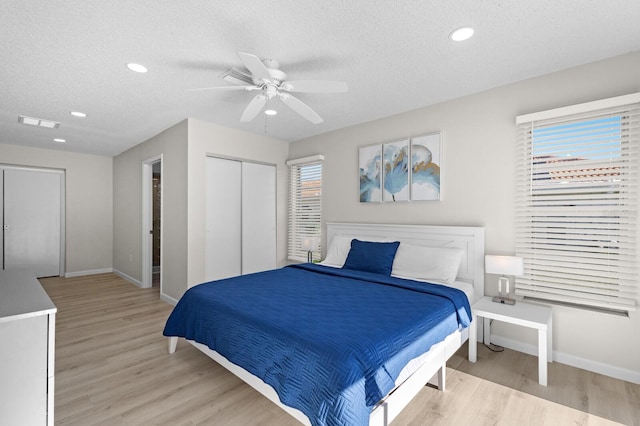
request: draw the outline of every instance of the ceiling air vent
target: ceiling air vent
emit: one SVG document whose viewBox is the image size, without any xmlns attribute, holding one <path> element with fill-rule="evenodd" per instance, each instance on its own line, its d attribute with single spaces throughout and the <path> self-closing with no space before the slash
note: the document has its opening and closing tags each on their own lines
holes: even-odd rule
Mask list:
<svg viewBox="0 0 640 426">
<path fill-rule="evenodd" d="M 49 120 L 41 119 L 30 117 L 19 115 L 18 122 L 27 125 L 42 127 L 54 129 L 52 128 L 58 128 L 61 123 Z"/>
</svg>

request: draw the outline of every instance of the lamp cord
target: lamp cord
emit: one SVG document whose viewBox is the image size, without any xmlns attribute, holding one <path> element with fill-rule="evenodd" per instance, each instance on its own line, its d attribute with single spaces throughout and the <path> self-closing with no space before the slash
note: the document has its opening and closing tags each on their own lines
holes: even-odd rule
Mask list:
<svg viewBox="0 0 640 426">
<path fill-rule="evenodd" d="M 499 346 L 492 343 L 484 343 L 484 346 L 488 348 L 490 350 L 494 352 L 502 352 L 504 351 L 504 347 Z"/>
<path fill-rule="evenodd" d="M 486 347 L 490 350 L 494 352 L 502 352 L 504 351 L 504 347 L 490 343 L 491 342 L 487 343 L 485 341 L 484 346 Z M 494 322 L 491 319 L 490 324 Z"/>
</svg>

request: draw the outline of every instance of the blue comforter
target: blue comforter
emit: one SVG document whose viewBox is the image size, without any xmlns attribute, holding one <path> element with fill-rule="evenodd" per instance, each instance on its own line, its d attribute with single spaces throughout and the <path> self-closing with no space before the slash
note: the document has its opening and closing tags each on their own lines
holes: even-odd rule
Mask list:
<svg viewBox="0 0 640 426">
<path fill-rule="evenodd" d="M 179 336 L 202 343 L 261 379 L 276 390 L 283 404 L 302 410 L 314 425 L 367 425 L 371 410 L 394 386 L 394 382 L 405 364 L 457 329 L 468 326 L 472 318 L 468 298 L 459 290 L 439 285 L 400 279 L 371 273 L 333 268 L 310 264 L 302 264 L 269 271 L 206 283 L 191 288 L 184 294 L 168 319 L 164 331 L 164 336 Z"/>
</svg>

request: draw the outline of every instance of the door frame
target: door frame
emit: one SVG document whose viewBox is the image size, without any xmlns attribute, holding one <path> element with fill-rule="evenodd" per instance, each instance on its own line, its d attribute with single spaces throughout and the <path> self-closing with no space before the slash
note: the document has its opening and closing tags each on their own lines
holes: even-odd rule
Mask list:
<svg viewBox="0 0 640 426">
<path fill-rule="evenodd" d="M 153 193 L 152 189 L 153 177 L 153 164 L 159 162 L 161 167 L 161 176 L 164 180 L 164 168 L 163 155 L 159 154 L 142 161 L 142 262 L 141 266 L 142 270 L 142 288 L 152 288 L 152 267 L 153 237 L 151 233 L 153 226 Z M 164 202 L 164 184 L 160 185 L 160 198 L 161 196 L 160 208 L 160 294 L 163 294 L 163 270 L 164 266 L 163 253 L 163 244 Z"/>
<path fill-rule="evenodd" d="M 66 169 L 61 169 L 31 166 L 25 166 L 6 164 L 0 163 L 0 224 L 4 227 L 4 170 L 21 170 L 26 171 L 51 173 L 60 175 L 60 236 L 59 259 L 59 276 L 64 277 L 66 272 L 65 268 L 66 262 Z M 4 269 L 4 235 L 2 235 L 2 241 L 0 241 L 0 269 Z"/>
</svg>

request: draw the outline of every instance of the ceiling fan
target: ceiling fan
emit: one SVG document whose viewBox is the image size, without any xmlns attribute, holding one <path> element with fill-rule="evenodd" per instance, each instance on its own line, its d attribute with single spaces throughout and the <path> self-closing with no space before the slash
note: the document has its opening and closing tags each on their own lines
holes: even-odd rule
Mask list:
<svg viewBox="0 0 640 426">
<path fill-rule="evenodd" d="M 250 74 L 240 69 L 232 68 L 222 75 L 223 79 L 237 85 L 233 86 L 211 87 L 188 90 L 232 90 L 261 91 L 249 102 L 240 119 L 241 123 L 252 121 L 271 99 L 278 98 L 291 109 L 306 119 L 315 124 L 323 122 L 322 118 L 312 109 L 290 93 L 345 93 L 348 89 L 346 82 L 336 81 L 314 80 L 286 80 L 286 73 L 279 69 L 279 65 L 277 61 L 271 59 L 261 60 L 253 54 L 239 52 L 238 56 Z"/>
</svg>

